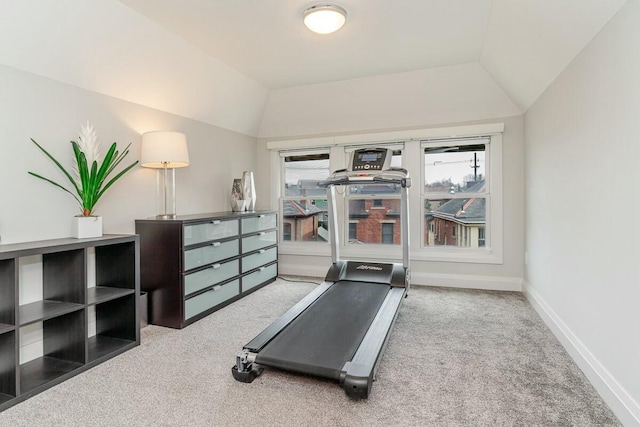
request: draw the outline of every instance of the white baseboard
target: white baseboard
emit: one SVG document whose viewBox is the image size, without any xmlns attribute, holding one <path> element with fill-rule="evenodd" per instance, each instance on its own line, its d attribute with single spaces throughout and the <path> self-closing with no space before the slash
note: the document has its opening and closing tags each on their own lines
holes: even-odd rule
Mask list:
<svg viewBox="0 0 640 427">
<path fill-rule="evenodd" d="M 328 266 L 318 266 L 299 264 L 294 264 L 279 262 L 278 265 L 278 274 L 283 275 L 288 275 L 308 277 L 313 277 L 324 278 L 326 275 L 328 270 Z"/>
<path fill-rule="evenodd" d="M 623 424 L 628 427 L 633 426 L 640 426 L 640 404 L 636 402 L 570 329 L 541 296 L 525 281 L 523 287 L 526 297 L 533 307 L 583 372 L 600 395 Z"/>
<path fill-rule="evenodd" d="M 522 279 L 514 277 L 481 276 L 473 275 L 440 274 L 428 273 L 423 273 L 412 271 L 411 276 L 411 281 L 412 285 L 417 285 L 460 288 L 469 289 L 495 290 L 498 291 L 511 291 L 522 292 Z"/>
</svg>

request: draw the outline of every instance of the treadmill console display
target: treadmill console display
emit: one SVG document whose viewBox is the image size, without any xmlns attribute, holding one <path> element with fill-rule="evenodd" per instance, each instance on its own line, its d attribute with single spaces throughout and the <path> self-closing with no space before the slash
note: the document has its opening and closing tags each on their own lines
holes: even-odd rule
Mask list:
<svg viewBox="0 0 640 427">
<path fill-rule="evenodd" d="M 361 149 L 353 152 L 349 170 L 352 171 L 360 171 L 364 172 L 371 171 L 381 171 L 389 168 L 391 160 L 390 150 L 382 148 L 377 148 L 375 149 Z"/>
</svg>

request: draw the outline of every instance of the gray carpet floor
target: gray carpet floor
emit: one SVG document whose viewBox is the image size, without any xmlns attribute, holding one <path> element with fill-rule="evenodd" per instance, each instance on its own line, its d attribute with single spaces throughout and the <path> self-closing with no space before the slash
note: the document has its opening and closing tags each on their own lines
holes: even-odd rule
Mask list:
<svg viewBox="0 0 640 427">
<path fill-rule="evenodd" d="M 314 284 L 285 282 L 281 279 L 180 331 L 150 325 L 142 330 L 142 345 L 0 413 L 0 426 L 225 426 L 229 425 L 362 426 L 412 425 L 419 426 L 615 426 L 618 421 L 562 347 L 521 294 L 419 287 L 414 288 L 402 307 L 368 401 L 352 401 L 336 383 L 269 369 L 251 384 L 238 383 L 232 378 L 230 369 L 243 345 L 314 288 Z"/>
</svg>

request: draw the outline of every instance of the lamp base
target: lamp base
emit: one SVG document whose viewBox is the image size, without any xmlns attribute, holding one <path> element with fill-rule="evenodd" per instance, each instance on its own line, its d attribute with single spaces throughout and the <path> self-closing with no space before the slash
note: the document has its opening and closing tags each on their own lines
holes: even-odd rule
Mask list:
<svg viewBox="0 0 640 427">
<path fill-rule="evenodd" d="M 158 214 L 160 215 L 156 215 L 156 219 L 161 220 L 165 220 L 176 219 L 178 215 L 174 214 Z"/>
<path fill-rule="evenodd" d="M 166 167 L 166 163 L 164 169 L 157 169 L 157 192 L 156 219 L 161 220 L 165 220 L 176 219 L 175 186 L 175 169 Z"/>
</svg>

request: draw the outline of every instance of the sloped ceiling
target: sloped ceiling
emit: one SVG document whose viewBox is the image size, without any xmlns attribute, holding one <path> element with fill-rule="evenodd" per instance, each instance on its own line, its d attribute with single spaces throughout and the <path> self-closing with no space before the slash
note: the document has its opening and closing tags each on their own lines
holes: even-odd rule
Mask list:
<svg viewBox="0 0 640 427">
<path fill-rule="evenodd" d="M 623 0 L 335 0 L 348 11 L 347 25 L 335 34 L 323 36 L 309 32 L 302 24 L 302 10 L 317 3 L 307 0 L 55 0 L 3 0 L 0 4 L 0 64 L 143 105 L 187 117 L 252 136 L 271 137 L 405 126 L 522 114 L 624 4 Z M 320 128 L 317 117 L 324 117 Z"/>
<path fill-rule="evenodd" d="M 119 0 L 125 4 L 183 38 L 210 55 L 273 90 L 298 86 L 477 62 L 482 66 L 520 109 L 525 112 L 542 92 L 619 9 L 627 0 L 399 0 L 335 0 L 348 11 L 347 25 L 332 35 L 317 35 L 308 31 L 300 21 L 303 10 L 319 2 L 286 0 L 187 0 Z"/>
<path fill-rule="evenodd" d="M 74 86 L 193 119 L 252 136 L 256 136 L 269 93 L 269 89 L 206 53 L 116 0 L 87 1 L 83 0 L 1 0 L 0 5 L 0 64 Z"/>
</svg>

